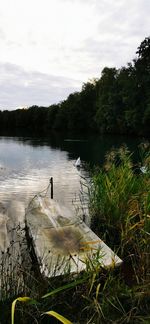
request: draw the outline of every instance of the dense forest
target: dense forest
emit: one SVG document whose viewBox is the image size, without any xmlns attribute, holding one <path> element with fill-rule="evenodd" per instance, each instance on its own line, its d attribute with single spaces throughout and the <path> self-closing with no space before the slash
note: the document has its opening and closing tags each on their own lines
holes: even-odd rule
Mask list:
<svg viewBox="0 0 150 324">
<path fill-rule="evenodd" d="M 102 71 L 100 79 L 95 79 L 83 84 L 81 91 L 70 94 L 67 99 L 57 104 L 46 107 L 33 106 L 27 109 L 19 109 L 11 111 L 0 111 L 0 129 L 13 131 L 17 129 L 39 131 L 46 133 L 53 130 L 67 132 L 73 131 L 80 132 L 88 132 L 127 134 L 143 135 L 145 134 L 149 135 L 150 131 L 150 43 L 150 37 L 146 37 L 139 46 L 136 53 L 136 58 L 126 66 L 119 69 L 106 67 Z"/>
</svg>

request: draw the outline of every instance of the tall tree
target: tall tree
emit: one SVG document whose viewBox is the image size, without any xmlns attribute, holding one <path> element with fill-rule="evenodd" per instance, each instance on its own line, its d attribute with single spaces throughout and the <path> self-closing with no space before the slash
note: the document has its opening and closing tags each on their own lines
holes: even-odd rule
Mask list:
<svg viewBox="0 0 150 324">
<path fill-rule="evenodd" d="M 98 83 L 98 85 L 99 91 L 98 89 L 97 110 L 96 117 L 95 119 L 99 129 L 102 132 L 113 132 L 115 129 L 116 118 L 117 108 L 117 103 L 118 99 L 117 94 L 117 85 L 116 81 L 117 77 L 117 72 L 116 68 L 109 68 L 105 67 L 102 72 L 101 78 L 100 79 Z"/>
<path fill-rule="evenodd" d="M 138 106 L 137 112 L 138 116 L 138 119 L 142 121 L 144 127 L 147 127 L 147 118 L 149 122 L 149 119 L 150 99 L 150 37 L 146 37 L 141 43 L 137 50 L 136 54 L 138 54 L 138 58 L 134 61 L 135 63 L 136 74 L 137 80 L 137 86 Z"/>
</svg>

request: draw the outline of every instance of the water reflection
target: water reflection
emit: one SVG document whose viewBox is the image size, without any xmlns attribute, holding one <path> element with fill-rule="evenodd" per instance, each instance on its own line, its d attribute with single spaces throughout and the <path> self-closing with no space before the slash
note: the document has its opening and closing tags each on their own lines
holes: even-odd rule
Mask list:
<svg viewBox="0 0 150 324">
<path fill-rule="evenodd" d="M 80 175 L 88 177 L 88 173 L 84 167 L 84 163 L 87 163 L 100 165 L 103 163 L 105 154 L 112 146 L 119 147 L 122 143 L 126 143 L 131 150 L 135 150 L 136 146 L 144 139 L 137 138 L 111 137 L 113 136 L 93 137 L 79 136 L 75 138 L 56 135 L 51 135 L 47 137 L 31 137 L 27 136 L 9 137 L 0 137 L 0 202 L 8 202 L 14 200 L 20 200 L 26 202 L 38 192 L 47 187 L 49 182 L 50 177 L 54 177 L 54 198 L 66 205 L 72 206 L 72 201 L 76 196 L 79 200 L 80 182 Z M 83 163 L 79 171 L 74 166 L 74 161 L 80 156 Z"/>
<path fill-rule="evenodd" d="M 27 206 L 27 202 L 37 193 L 41 191 L 48 186 L 50 177 L 53 177 L 54 181 L 54 198 L 73 209 L 72 201 L 76 196 L 79 201 L 80 181 L 80 175 L 87 175 L 87 174 L 82 167 L 79 171 L 74 165 L 74 160 L 70 158 L 69 153 L 63 149 L 51 147 L 47 141 L 42 142 L 37 139 L 23 138 L 25 139 L 17 138 L 5 138 L 1 137 L 0 140 L 0 201 L 8 205 L 9 205 L 11 201 L 16 200 L 23 201 Z"/>
</svg>

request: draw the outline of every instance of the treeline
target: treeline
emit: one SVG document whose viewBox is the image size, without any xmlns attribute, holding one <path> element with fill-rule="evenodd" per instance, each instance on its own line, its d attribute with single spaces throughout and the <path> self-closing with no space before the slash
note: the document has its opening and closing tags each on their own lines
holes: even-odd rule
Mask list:
<svg viewBox="0 0 150 324">
<path fill-rule="evenodd" d="M 33 106 L 27 109 L 19 109 L 12 111 L 0 111 L 0 129 L 10 130 L 23 129 L 28 129 L 36 131 L 41 131 L 46 133 L 52 130 L 63 131 L 90 132 L 128 134 L 134 134 L 141 135 L 150 133 L 150 46 L 150 37 L 146 37 L 136 51 L 137 57 L 125 67 L 118 69 L 105 67 L 102 72 L 100 79 L 94 79 L 84 84 L 81 91 L 70 94 L 67 99 L 57 104 L 52 105 L 48 107 L 43 107 Z"/>
</svg>

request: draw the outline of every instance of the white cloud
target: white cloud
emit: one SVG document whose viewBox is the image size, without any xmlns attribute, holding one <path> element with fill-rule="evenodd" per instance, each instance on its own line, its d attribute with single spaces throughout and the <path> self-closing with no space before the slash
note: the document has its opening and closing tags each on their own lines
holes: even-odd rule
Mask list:
<svg viewBox="0 0 150 324">
<path fill-rule="evenodd" d="M 11 88 L 13 82 L 13 90 L 21 85 L 26 91 L 21 91 L 22 95 L 15 94 L 23 104 L 30 97 L 33 90 L 37 87 L 37 92 L 42 90 L 38 82 L 35 82 L 35 71 L 40 74 L 44 84 L 44 93 L 39 93 L 40 100 L 38 104 L 48 102 L 45 98 L 49 97 L 51 102 L 57 102 L 72 89 L 80 88 L 82 82 L 86 82 L 88 78 L 99 77 L 101 69 L 105 66 L 121 66 L 132 60 L 141 41 L 147 36 L 150 29 L 150 22 L 149 18 L 150 6 L 150 0 L 130 0 L 130 2 L 123 0 L 28 0 L 24 1 L 16 0 L 6 0 L 1 3 L 0 12 L 0 59 L 1 67 L 7 63 L 11 64 L 11 81 L 7 77 L 8 69 L 0 76 L 1 82 L 7 82 L 10 92 L 5 99 L 9 108 L 15 105 L 15 101 L 11 102 Z M 48 90 L 52 80 L 55 76 L 59 82 L 59 90 L 55 91 L 51 95 Z M 66 86 L 64 91 L 64 79 L 79 80 L 78 83 L 74 81 L 70 86 L 66 81 Z M 20 65 L 20 85 L 16 76 L 19 72 Z M 23 70 L 27 73 L 30 80 L 25 80 L 25 76 Z M 50 83 L 46 85 L 46 80 Z M 7 91 L 5 86 L 5 96 Z M 13 92 L 12 97 L 15 97 Z"/>
<path fill-rule="evenodd" d="M 6 36 L 6 41 L 1 52 L 1 61 L 21 65 L 31 70 L 37 70 L 41 72 L 47 72 L 70 77 L 71 75 L 71 68 L 68 64 L 68 56 L 70 57 L 74 48 L 86 38 L 90 34 L 92 34 L 92 30 L 89 24 L 91 20 L 91 12 L 89 7 L 75 2 L 72 4 L 60 0 L 50 1 L 42 1 L 28 0 L 24 2 L 17 0 L 9 2 L 10 6 L 8 7 L 8 0 L 3 4 L 3 11 L 7 15 L 2 15 L 1 20 Z"/>
<path fill-rule="evenodd" d="M 75 80 L 63 77 L 58 77 L 34 71 L 30 72 L 24 70 L 18 66 L 8 63 L 4 64 L 0 64 L 0 87 L 1 91 L 0 100 L 0 109 L 13 109 L 24 106 L 24 107 L 33 105 L 35 104 L 43 106 L 48 106 L 51 104 L 56 103 L 61 101 L 65 98 L 71 93 L 75 91 L 80 90 L 81 86 L 80 82 Z"/>
</svg>

